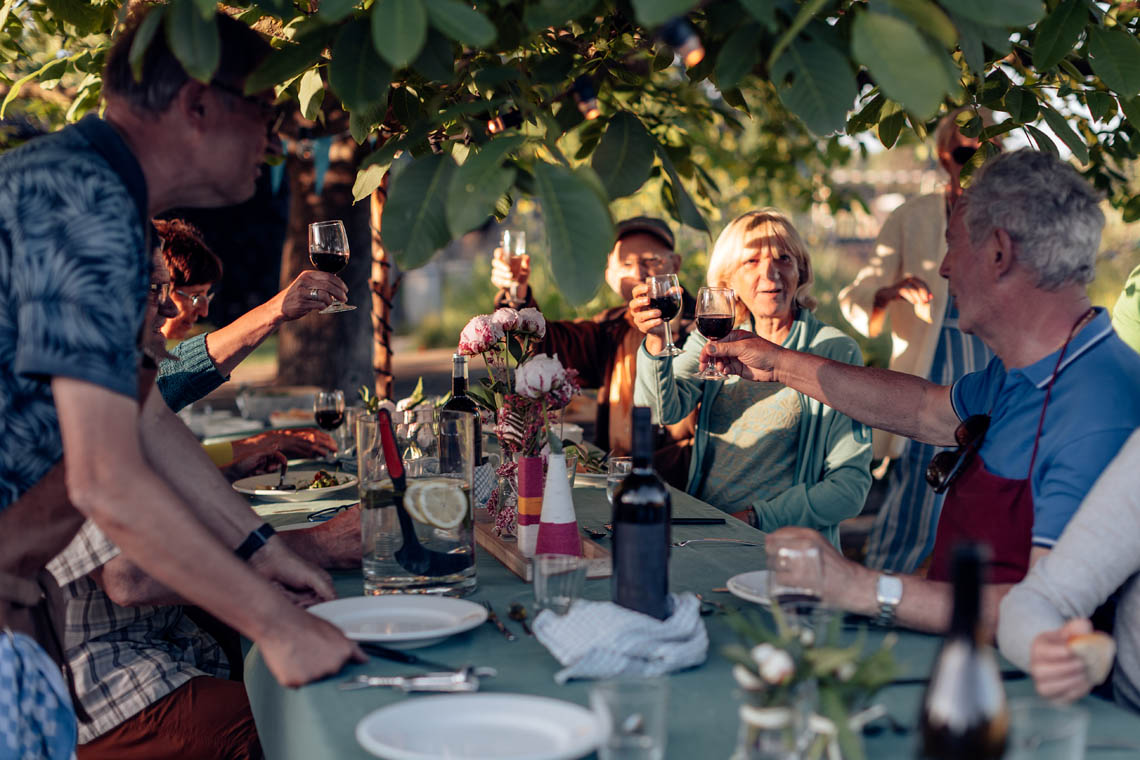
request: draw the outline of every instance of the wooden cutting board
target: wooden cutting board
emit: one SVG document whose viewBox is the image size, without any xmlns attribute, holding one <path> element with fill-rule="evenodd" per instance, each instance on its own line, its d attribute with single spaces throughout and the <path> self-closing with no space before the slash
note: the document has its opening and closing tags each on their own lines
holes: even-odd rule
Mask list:
<svg viewBox="0 0 1140 760">
<path fill-rule="evenodd" d="M 514 537 L 504 538 L 496 535 L 492 518 L 486 510 L 478 509 L 475 524 L 475 536 L 477 544 L 488 552 L 521 579 L 529 583 L 533 581 L 533 572 L 531 560 L 522 554 Z M 587 578 L 603 578 L 612 576 L 612 559 L 609 551 L 583 535 L 581 538 L 584 557 L 587 561 Z"/>
</svg>

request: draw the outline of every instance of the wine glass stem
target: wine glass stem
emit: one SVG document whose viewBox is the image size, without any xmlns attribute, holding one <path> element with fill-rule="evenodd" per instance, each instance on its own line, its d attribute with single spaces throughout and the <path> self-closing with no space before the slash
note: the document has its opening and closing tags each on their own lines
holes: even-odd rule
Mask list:
<svg viewBox="0 0 1140 760">
<path fill-rule="evenodd" d="M 671 352 L 674 346 L 671 333 L 671 329 L 669 321 L 664 321 L 665 335 L 665 350 Z"/>
</svg>

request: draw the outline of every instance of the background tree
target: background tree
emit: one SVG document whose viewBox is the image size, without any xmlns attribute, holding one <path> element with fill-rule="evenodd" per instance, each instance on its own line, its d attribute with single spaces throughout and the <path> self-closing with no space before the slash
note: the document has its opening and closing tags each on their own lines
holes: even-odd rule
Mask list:
<svg viewBox="0 0 1140 760">
<path fill-rule="evenodd" d="M 533 196 L 541 207 L 555 280 L 570 302 L 583 303 L 595 293 L 614 234 L 608 202 L 636 193 L 653 177 L 667 209 L 682 223 L 701 230 L 720 193 L 708 170 L 726 136 L 751 130 L 764 149 L 737 159 L 753 184 L 779 186 L 783 198 L 805 204 L 828 182 L 827 168 L 849 159 L 851 148 L 837 137 L 872 133 L 888 149 L 908 130 L 923 139 L 941 112 L 964 103 L 975 110 L 960 117 L 963 130 L 987 140 L 1020 129 L 1039 150 L 1065 150 L 1129 221 L 1140 217 L 1140 197 L 1126 170 L 1140 146 L 1140 48 L 1137 3 L 1082 0 L 649 0 L 263 0 L 255 5 L 229 4 L 223 9 L 273 34 L 275 51 L 246 85 L 251 93 L 273 85 L 304 117 L 328 125 L 338 103 L 347 111 L 350 133 L 363 154 L 352 191 L 357 200 L 367 198 L 390 168 L 392 184 L 383 212 L 384 244 L 404 269 L 420 266 L 447 242 L 506 212 L 519 196 Z M 69 120 L 96 105 L 107 34 L 125 15 L 115 0 L 6 0 L 0 8 L 0 70 L 11 83 L 5 107 L 32 83 L 43 92 L 67 92 Z M 208 82 L 218 60 L 212 0 L 172 0 L 150 15 L 137 44 L 139 53 L 154 34 L 164 34 L 192 76 Z M 975 111 L 981 105 L 997 111 L 1001 122 L 986 128 Z M 838 208 L 852 199 L 833 191 L 827 201 Z M 58 114 L 63 108 L 40 103 L 29 110 Z M 994 150 L 988 146 L 973 159 L 976 167 Z"/>
</svg>

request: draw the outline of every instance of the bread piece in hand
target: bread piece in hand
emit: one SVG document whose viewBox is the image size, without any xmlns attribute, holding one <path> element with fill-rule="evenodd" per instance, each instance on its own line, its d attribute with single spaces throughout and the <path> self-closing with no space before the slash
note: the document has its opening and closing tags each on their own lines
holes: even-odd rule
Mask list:
<svg viewBox="0 0 1140 760">
<path fill-rule="evenodd" d="M 1104 682 L 1110 671 L 1114 660 L 1116 648 L 1115 643 L 1112 637 L 1102 632 L 1097 631 L 1091 633 L 1079 634 L 1068 639 L 1067 644 L 1071 651 L 1079 657 L 1084 664 L 1090 683 L 1095 686 Z"/>
</svg>

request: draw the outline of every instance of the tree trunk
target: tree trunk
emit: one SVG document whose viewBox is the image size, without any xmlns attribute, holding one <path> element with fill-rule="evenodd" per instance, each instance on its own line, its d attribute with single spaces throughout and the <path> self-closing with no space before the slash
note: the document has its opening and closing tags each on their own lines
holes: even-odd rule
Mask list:
<svg viewBox="0 0 1140 760">
<path fill-rule="evenodd" d="M 368 149 L 357 145 L 347 132 L 347 115 L 339 111 L 328 118 L 328 132 L 334 135 L 329 154 L 330 161 L 321 194 L 316 195 L 312 142 L 287 136 L 286 174 L 290 183 L 291 196 L 287 238 L 283 251 L 280 283 L 284 288 L 303 270 L 309 268 L 307 228 L 311 222 L 338 218 L 343 220 L 349 238 L 351 253 L 348 266 L 339 275 L 347 285 L 350 303 L 358 308 L 354 311 L 326 315 L 314 313 L 281 327 L 278 348 L 278 385 L 313 385 L 344 390 L 350 404 L 362 385 L 371 385 L 371 339 L 369 273 L 371 261 L 368 205 L 352 203 L 352 187 L 360 160 Z"/>
<path fill-rule="evenodd" d="M 372 261 L 370 286 L 371 290 L 371 310 L 373 334 L 373 366 L 376 396 L 382 399 L 391 399 L 393 385 L 391 338 L 391 308 L 401 277 L 393 275 L 391 259 L 383 244 L 381 232 L 381 219 L 387 196 L 387 174 L 382 185 L 373 192 L 370 201 L 371 223 L 371 243 Z"/>
</svg>

